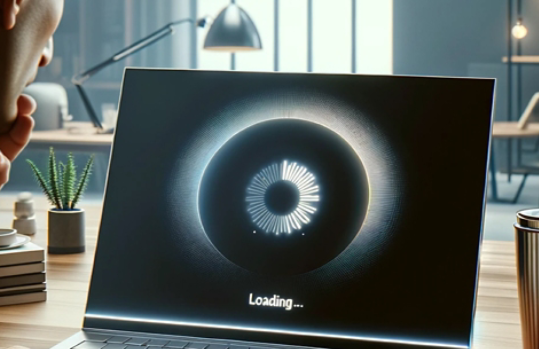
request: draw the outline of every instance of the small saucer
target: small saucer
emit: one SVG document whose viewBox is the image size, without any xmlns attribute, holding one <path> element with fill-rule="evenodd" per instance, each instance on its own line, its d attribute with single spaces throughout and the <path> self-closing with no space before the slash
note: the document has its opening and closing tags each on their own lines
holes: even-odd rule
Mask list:
<svg viewBox="0 0 539 349">
<path fill-rule="evenodd" d="M 0 246 L 0 250 L 4 250 L 13 249 L 21 246 L 27 243 L 31 240 L 30 237 L 23 235 L 16 234 L 16 241 L 13 243 L 9 245 L 5 246 Z"/>
</svg>

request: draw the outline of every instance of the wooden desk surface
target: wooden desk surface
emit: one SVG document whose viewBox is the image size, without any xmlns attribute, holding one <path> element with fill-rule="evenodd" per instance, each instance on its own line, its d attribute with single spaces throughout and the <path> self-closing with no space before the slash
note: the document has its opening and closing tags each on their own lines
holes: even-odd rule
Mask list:
<svg viewBox="0 0 539 349">
<path fill-rule="evenodd" d="M 44 144 L 45 146 L 54 145 L 63 145 L 61 144 L 74 145 L 101 146 L 111 146 L 113 139 L 113 134 L 96 134 L 93 127 L 90 123 L 78 122 L 76 123 L 71 123 L 73 130 L 69 131 L 65 129 L 45 131 L 33 131 L 31 138 L 30 145 L 37 145 Z"/>
<path fill-rule="evenodd" d="M 539 64 L 539 56 L 535 55 L 536 56 L 530 55 L 515 55 L 511 56 L 511 62 L 514 63 L 537 64 Z M 507 56 L 502 57 L 502 63 L 506 63 L 509 61 L 508 60 Z"/>
<path fill-rule="evenodd" d="M 55 130 L 51 131 L 37 131 L 33 132 L 31 139 L 31 143 L 63 144 L 75 144 L 98 145 L 103 145 L 110 146 L 112 143 L 112 135 L 108 134 L 83 134 L 69 133 L 65 130 Z"/>
<path fill-rule="evenodd" d="M 79 330 L 81 326 L 85 307 L 88 285 L 96 242 L 100 213 L 100 202 L 82 203 L 87 212 L 86 221 L 87 252 L 82 254 L 66 255 L 51 255 L 47 256 L 48 302 L 0 307 L 0 349 L 15 345 L 21 345 L 34 349 L 49 348 Z M 510 242 L 501 242 L 487 241 L 483 243 L 477 310 L 474 332 L 474 348 L 483 349 L 521 349 L 521 344 L 516 279 L 516 273 L 514 244 Z M 44 247 L 46 243 L 46 213 L 47 205 L 43 198 L 36 198 L 36 212 L 39 230 L 33 240 Z M 10 226 L 12 217 L 12 207 L 15 197 L 0 194 L 0 226 Z"/>
<path fill-rule="evenodd" d="M 34 131 L 32 135 L 30 145 L 62 145 L 62 144 L 73 145 L 104 146 L 111 146 L 113 139 L 113 134 L 92 134 L 87 131 L 71 133 L 64 129 L 60 130 L 42 131 Z M 493 127 L 493 138 L 514 138 L 539 137 L 539 123 L 529 123 L 526 129 L 522 130 L 518 128 L 518 122 L 494 122 Z"/>
<path fill-rule="evenodd" d="M 529 123 L 526 128 L 522 130 L 518 128 L 518 122 L 494 122 L 493 127 L 492 134 L 493 138 L 520 138 L 535 137 L 539 137 L 539 123 Z"/>
</svg>

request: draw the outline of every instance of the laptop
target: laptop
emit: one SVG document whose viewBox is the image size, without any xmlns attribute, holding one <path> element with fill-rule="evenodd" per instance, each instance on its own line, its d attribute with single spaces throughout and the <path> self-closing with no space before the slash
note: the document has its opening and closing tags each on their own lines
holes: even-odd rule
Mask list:
<svg viewBox="0 0 539 349">
<path fill-rule="evenodd" d="M 82 331 L 54 347 L 58 349 L 148 349 L 375 348 L 471 348 L 486 189 L 486 181 L 495 81 L 487 79 L 388 76 L 141 69 L 129 69 L 125 72 L 95 261 Z"/>
</svg>

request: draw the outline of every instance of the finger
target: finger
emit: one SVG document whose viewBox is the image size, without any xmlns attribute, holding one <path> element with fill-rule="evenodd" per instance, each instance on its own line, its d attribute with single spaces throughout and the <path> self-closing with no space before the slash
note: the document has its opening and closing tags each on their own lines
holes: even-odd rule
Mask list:
<svg viewBox="0 0 539 349">
<path fill-rule="evenodd" d="M 13 126 L 9 132 L 0 136 L 0 149 L 7 158 L 12 162 L 23 149 L 29 141 L 32 130 L 34 126 L 34 121 L 32 117 L 28 116 L 18 116 Z"/>
<path fill-rule="evenodd" d="M 34 113 L 37 107 L 37 104 L 35 100 L 30 96 L 25 94 L 21 94 L 17 100 L 17 105 L 18 115 L 30 116 Z"/>
<path fill-rule="evenodd" d="M 16 105 L 17 103 L 16 110 L 16 115 L 18 116 L 22 115 L 26 116 L 30 116 L 34 113 L 37 108 L 37 104 L 35 99 L 28 95 L 22 94 L 17 98 Z M 6 132 L 10 130 L 13 126 L 16 120 L 16 117 L 15 120 L 12 120 L 6 125 L 0 129 L 0 135 L 2 135 Z"/>
<path fill-rule="evenodd" d="M 9 159 L 7 158 L 0 151 L 0 190 L 3 186 L 3 185 L 7 183 L 9 179 L 10 163 Z"/>
</svg>

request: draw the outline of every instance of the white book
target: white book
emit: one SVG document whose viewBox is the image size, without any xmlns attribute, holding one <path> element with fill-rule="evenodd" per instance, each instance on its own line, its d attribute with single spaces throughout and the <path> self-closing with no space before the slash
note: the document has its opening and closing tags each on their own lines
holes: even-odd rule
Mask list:
<svg viewBox="0 0 539 349">
<path fill-rule="evenodd" d="M 22 294 L 13 295 L 0 297 L 0 306 L 20 304 L 30 303 L 37 302 L 46 301 L 47 295 L 46 291 L 35 292 Z"/>
<path fill-rule="evenodd" d="M 0 277 L 5 277 L 7 276 L 20 275 L 38 273 L 45 271 L 45 265 L 42 261 L 38 263 L 36 263 L 17 265 L 0 267 Z"/>
<path fill-rule="evenodd" d="M 0 267 L 4 266 L 33 263 L 44 261 L 45 259 L 44 249 L 41 247 L 31 242 L 29 242 L 24 245 L 17 248 L 4 250 L 0 250 Z"/>
</svg>

